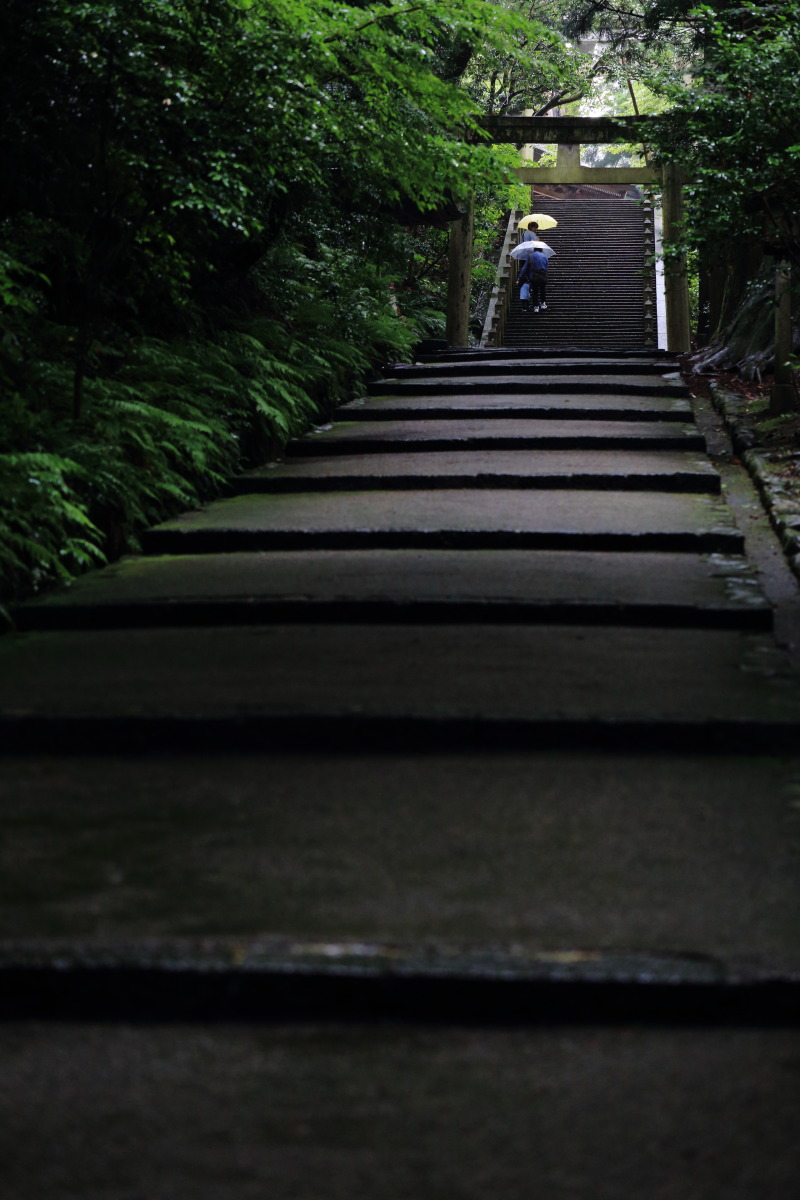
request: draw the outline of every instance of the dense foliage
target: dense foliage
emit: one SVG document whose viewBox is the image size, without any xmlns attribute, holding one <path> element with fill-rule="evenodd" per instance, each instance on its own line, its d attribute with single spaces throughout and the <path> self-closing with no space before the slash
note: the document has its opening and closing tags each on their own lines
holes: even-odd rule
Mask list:
<svg viewBox="0 0 800 1200">
<path fill-rule="evenodd" d="M 479 195 L 480 253 L 490 253 L 497 218 L 518 199 L 507 172 L 509 153 L 466 142 L 463 133 L 486 104 L 479 85 L 465 86 L 465 70 L 480 73 L 481 56 L 501 56 L 548 88 L 558 87 L 560 66 L 542 68 L 541 46 L 561 46 L 559 34 L 510 5 L 477 0 L 407 0 L 398 4 L 317 0 L 7 0 L 0 10 L 0 154 L 5 184 L 0 200 L 0 388 L 0 482 L 5 500 L 0 521 L 0 588 L 6 596 L 32 589 L 132 545 L 141 526 L 213 493 L 243 462 L 278 449 L 287 436 L 319 418 L 384 360 L 407 357 L 420 337 L 440 334 L 445 230 L 468 191 Z"/>
<path fill-rule="evenodd" d="M 719 0 L 712 4 L 699 4 L 694 0 L 630 0 L 622 7 L 613 0 L 577 0 L 566 22 L 573 34 L 590 30 L 604 38 L 605 54 L 617 57 L 616 80 L 638 81 L 657 102 L 655 109 L 664 111 L 648 147 L 658 161 L 674 161 L 685 171 L 687 210 L 681 237 L 667 254 L 687 254 L 700 272 L 701 339 L 713 342 L 700 360 L 706 366 L 738 367 L 746 376 L 769 368 L 773 354 L 774 258 L 787 258 L 797 266 L 800 258 L 800 205 L 796 185 L 800 156 L 800 93 L 796 87 L 800 62 L 800 9 L 788 0 Z"/>
<path fill-rule="evenodd" d="M 744 3 L 697 7 L 691 16 L 699 24 L 705 56 L 689 87 L 670 84 L 667 89 L 674 105 L 662 135 L 662 154 L 681 162 L 691 183 L 687 190 L 689 205 L 688 234 L 693 244 L 719 251 L 733 236 L 772 243 L 800 265 L 800 198 L 797 187 L 800 164 L 800 92 L 796 84 L 800 67 L 800 11 L 794 2 Z"/>
<path fill-rule="evenodd" d="M 800 95 L 796 84 L 800 65 L 800 12 L 795 4 L 782 0 L 773 3 L 729 2 L 696 7 L 690 13 L 702 55 L 690 84 L 667 81 L 664 91 L 672 105 L 658 139 L 661 157 L 679 162 L 686 173 L 687 217 L 681 248 L 697 253 L 707 279 L 717 279 L 718 305 L 710 313 L 707 334 L 701 341 L 710 343 L 696 356 L 695 369 L 736 368 L 747 380 L 772 369 L 774 357 L 774 262 L 784 258 L 800 267 L 800 204 L 796 184 L 800 162 Z"/>
</svg>

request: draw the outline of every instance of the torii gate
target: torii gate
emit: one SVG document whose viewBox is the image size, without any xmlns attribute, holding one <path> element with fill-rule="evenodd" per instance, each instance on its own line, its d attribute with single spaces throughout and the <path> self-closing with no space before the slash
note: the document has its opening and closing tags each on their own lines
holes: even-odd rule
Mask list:
<svg viewBox="0 0 800 1200">
<path fill-rule="evenodd" d="M 651 185 L 662 191 L 664 241 L 669 243 L 678 239 L 684 214 L 681 170 L 674 164 L 665 164 L 663 168 L 643 167 L 584 167 L 580 165 L 580 145 L 623 141 L 647 144 L 647 128 L 658 122 L 655 117 L 558 117 L 488 116 L 480 120 L 486 142 L 519 144 L 540 143 L 558 144 L 557 163 L 554 168 L 520 167 L 514 172 L 521 183 L 573 184 L 578 183 Z M 450 225 L 447 313 L 447 341 L 449 346 L 465 346 L 468 342 L 468 332 L 473 234 L 473 212 L 471 202 L 467 211 Z M 666 265 L 664 274 L 668 349 L 679 353 L 690 349 L 688 283 L 684 261 Z"/>
</svg>

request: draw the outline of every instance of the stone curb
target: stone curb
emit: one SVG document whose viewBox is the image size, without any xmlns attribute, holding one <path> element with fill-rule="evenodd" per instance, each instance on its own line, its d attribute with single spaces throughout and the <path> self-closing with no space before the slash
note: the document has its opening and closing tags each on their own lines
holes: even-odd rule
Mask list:
<svg viewBox="0 0 800 1200">
<path fill-rule="evenodd" d="M 800 495 L 794 497 L 788 493 L 782 478 L 773 468 L 772 455 L 760 445 L 755 420 L 746 410 L 746 402 L 740 395 L 718 384 L 712 383 L 711 390 L 714 407 L 721 417 L 732 440 L 734 451 L 744 464 L 757 489 L 772 526 L 778 537 L 789 564 L 795 575 L 800 579 Z"/>
</svg>

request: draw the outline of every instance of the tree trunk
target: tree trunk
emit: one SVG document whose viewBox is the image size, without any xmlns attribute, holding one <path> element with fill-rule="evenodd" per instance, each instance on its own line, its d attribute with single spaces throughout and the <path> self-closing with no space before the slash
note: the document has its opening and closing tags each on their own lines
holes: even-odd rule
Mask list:
<svg viewBox="0 0 800 1200">
<path fill-rule="evenodd" d="M 695 356 L 693 369 L 697 372 L 720 370 L 737 370 L 743 379 L 753 379 L 773 369 L 775 354 L 775 261 L 771 259 L 765 259 L 739 306 L 725 325 L 719 329 L 711 344 Z M 797 331 L 795 327 L 793 341 L 797 343 Z"/>
</svg>

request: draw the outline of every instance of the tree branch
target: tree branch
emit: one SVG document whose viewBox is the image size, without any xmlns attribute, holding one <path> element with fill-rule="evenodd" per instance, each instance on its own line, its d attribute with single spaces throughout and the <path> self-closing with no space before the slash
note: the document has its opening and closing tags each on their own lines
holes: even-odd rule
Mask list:
<svg viewBox="0 0 800 1200">
<path fill-rule="evenodd" d="M 536 111 L 535 116 L 543 116 L 552 109 L 562 104 L 567 104 L 574 103 L 584 98 L 586 94 L 584 90 L 574 95 L 565 97 L 565 93 L 561 93 L 556 95 L 538 110 Z"/>
<path fill-rule="evenodd" d="M 369 20 L 364 22 L 349 32 L 350 35 L 356 35 L 368 27 L 396 16 L 401 16 L 426 9 L 428 5 L 423 3 L 408 6 L 395 8 L 373 17 Z M 333 34 L 324 39 L 325 43 L 341 40 L 342 35 Z M 445 4 L 441 7 L 446 7 L 449 5 Z"/>
</svg>

